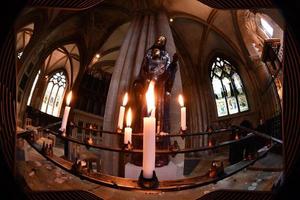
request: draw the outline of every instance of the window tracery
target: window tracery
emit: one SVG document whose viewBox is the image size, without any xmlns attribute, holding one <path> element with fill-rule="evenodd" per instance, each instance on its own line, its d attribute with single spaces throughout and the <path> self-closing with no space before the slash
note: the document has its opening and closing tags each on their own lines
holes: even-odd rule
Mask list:
<svg viewBox="0 0 300 200">
<path fill-rule="evenodd" d="M 63 99 L 65 93 L 67 81 L 66 80 L 66 76 L 64 72 L 60 71 L 61 72 L 57 72 L 49 79 L 48 83 L 43 99 L 42 105 L 41 107 L 41 111 L 57 117 L 59 116 Z"/>
<path fill-rule="evenodd" d="M 218 118 L 219 117 L 225 116 L 242 112 L 249 110 L 248 102 L 247 99 L 242 81 L 235 67 L 227 60 L 217 56 L 212 65 L 211 70 L 211 79 L 215 98 L 217 109 Z"/>
</svg>

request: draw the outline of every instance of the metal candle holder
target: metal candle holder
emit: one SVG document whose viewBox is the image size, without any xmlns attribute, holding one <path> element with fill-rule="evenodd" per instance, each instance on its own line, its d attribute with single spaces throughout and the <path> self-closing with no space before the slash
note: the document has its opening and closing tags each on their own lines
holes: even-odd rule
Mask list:
<svg viewBox="0 0 300 200">
<path fill-rule="evenodd" d="M 141 172 L 139 176 L 138 183 L 138 184 L 141 188 L 148 189 L 153 189 L 158 187 L 159 186 L 159 182 L 157 177 L 155 171 L 153 171 L 153 175 L 151 179 L 145 178 L 143 176 L 143 170 L 141 170 Z"/>
</svg>

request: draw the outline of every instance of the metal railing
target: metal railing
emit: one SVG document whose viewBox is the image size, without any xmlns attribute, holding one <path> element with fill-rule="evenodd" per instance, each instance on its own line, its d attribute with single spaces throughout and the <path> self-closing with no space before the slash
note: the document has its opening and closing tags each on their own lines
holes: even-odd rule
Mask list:
<svg viewBox="0 0 300 200">
<path fill-rule="evenodd" d="M 190 134 L 176 134 L 171 137 L 178 137 L 185 138 L 207 134 L 212 134 L 216 133 L 221 134 L 229 131 L 233 134 L 237 134 L 244 133 L 237 138 L 230 140 L 219 142 L 213 145 L 199 147 L 195 148 L 171 149 L 168 148 L 164 149 L 157 149 L 156 154 L 160 155 L 160 154 L 173 156 L 177 154 L 181 154 L 195 152 L 211 151 L 219 148 L 246 142 L 255 136 L 262 138 L 266 141 L 266 145 L 262 148 L 256 151 L 256 156 L 250 159 L 244 159 L 234 164 L 224 167 L 223 173 L 214 177 L 209 176 L 209 172 L 192 177 L 187 177 L 183 179 L 159 181 L 159 187 L 155 190 L 178 190 L 201 186 L 216 182 L 232 175 L 254 164 L 258 160 L 264 157 L 275 144 L 282 144 L 282 141 L 262 133 L 243 127 L 233 126 L 232 128 L 224 130 L 220 130 L 212 132 L 202 132 Z M 28 131 L 18 135 L 18 137 L 26 139 L 30 145 L 47 159 L 59 167 L 79 177 L 96 183 L 105 185 L 116 188 L 129 189 L 142 189 L 137 182 L 137 179 L 132 179 L 109 175 L 104 173 L 86 170 L 78 171 L 74 170 L 74 162 L 49 153 L 45 153 L 42 145 L 37 143 L 34 139 L 32 131 Z M 58 121 L 58 123 L 50 124 L 40 129 L 46 135 L 53 135 L 61 139 L 66 142 L 70 143 L 70 142 L 85 146 L 89 149 L 90 147 L 102 150 L 130 154 L 141 154 L 143 149 L 134 149 L 128 150 L 121 147 L 112 147 L 99 144 L 90 144 L 68 135 L 64 136 L 61 132 L 57 131 L 60 124 Z M 112 134 L 122 136 L 123 134 L 105 131 L 100 131 L 103 133 Z M 166 137 L 157 135 L 157 137 Z"/>
</svg>

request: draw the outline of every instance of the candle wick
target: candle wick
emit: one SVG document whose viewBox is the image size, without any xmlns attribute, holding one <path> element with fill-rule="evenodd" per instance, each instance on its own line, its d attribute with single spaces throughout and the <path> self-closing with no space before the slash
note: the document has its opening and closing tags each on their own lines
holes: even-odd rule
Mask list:
<svg viewBox="0 0 300 200">
<path fill-rule="evenodd" d="M 151 116 L 153 109 L 152 109 L 146 114 L 148 114 L 147 117 L 151 117 Z"/>
</svg>

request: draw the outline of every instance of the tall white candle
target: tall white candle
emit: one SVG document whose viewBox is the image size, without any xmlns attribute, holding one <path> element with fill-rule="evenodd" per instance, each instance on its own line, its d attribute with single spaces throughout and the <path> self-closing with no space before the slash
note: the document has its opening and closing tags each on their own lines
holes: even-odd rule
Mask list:
<svg viewBox="0 0 300 200">
<path fill-rule="evenodd" d="M 155 148 L 156 150 L 155 135 L 156 122 L 155 115 L 155 105 L 154 86 L 154 82 L 152 81 L 151 80 L 148 90 L 146 94 L 147 108 L 149 117 L 144 117 L 143 122 L 143 177 L 149 179 L 151 179 L 153 175 L 153 171 L 155 170 Z"/>
<path fill-rule="evenodd" d="M 63 119 L 62 117 L 62 122 L 60 130 L 63 131 L 67 130 L 66 129 L 67 124 L 68 120 L 68 118 L 71 107 L 69 106 L 71 101 L 72 96 L 72 92 L 71 90 L 67 96 L 66 101 L 66 106 L 64 112 Z"/>
<path fill-rule="evenodd" d="M 148 179 L 152 178 L 153 174 L 153 172 L 155 169 L 155 128 L 156 124 L 155 121 L 156 119 L 155 118 L 150 116 L 151 117 L 144 117 L 143 122 L 144 129 L 143 132 L 143 177 Z"/>
<path fill-rule="evenodd" d="M 126 122 L 126 126 L 128 127 L 125 128 L 124 137 L 124 144 L 128 144 L 129 141 L 132 145 L 132 128 L 130 127 L 131 125 L 132 117 L 131 108 L 129 108 L 127 112 Z"/>
<path fill-rule="evenodd" d="M 184 105 L 184 100 L 182 95 L 179 95 L 178 100 L 181 107 L 181 130 L 185 130 L 187 129 L 186 122 L 186 107 Z"/>
<path fill-rule="evenodd" d="M 118 127 L 119 129 L 123 129 L 123 125 L 125 112 L 125 107 L 124 106 L 120 106 L 120 109 L 118 121 Z"/>
<path fill-rule="evenodd" d="M 120 110 L 118 120 L 118 129 L 122 130 L 123 128 L 124 119 L 125 111 L 125 107 L 128 101 L 128 93 L 125 93 L 124 97 L 123 98 L 123 102 L 121 107 L 120 105 Z"/>
</svg>

